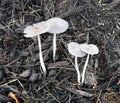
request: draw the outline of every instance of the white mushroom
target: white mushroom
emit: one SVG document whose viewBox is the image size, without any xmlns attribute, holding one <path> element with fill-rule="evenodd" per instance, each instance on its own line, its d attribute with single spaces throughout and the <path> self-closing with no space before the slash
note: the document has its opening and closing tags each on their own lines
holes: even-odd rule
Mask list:
<svg viewBox="0 0 120 103">
<path fill-rule="evenodd" d="M 97 46 L 93 44 L 81 44 L 80 47 L 81 51 L 88 54 L 86 60 L 83 70 L 82 77 L 82 83 L 84 83 L 85 76 L 85 72 L 88 64 L 89 58 L 90 55 L 94 55 L 99 53 L 99 50 Z"/>
<path fill-rule="evenodd" d="M 83 52 L 82 52 L 80 48 L 80 44 L 79 44 L 75 42 L 72 42 L 68 44 L 68 50 L 74 57 L 75 55 L 75 68 L 77 72 L 77 80 L 79 84 L 80 82 L 80 76 L 81 78 L 80 73 L 78 66 L 77 59 L 79 57 L 83 57 L 87 54 Z"/>
<path fill-rule="evenodd" d="M 53 41 L 53 59 L 55 62 L 56 48 L 56 34 L 59 34 L 65 32 L 68 28 L 69 27 L 68 22 L 60 18 L 56 17 L 52 18 L 48 20 L 47 21 L 49 25 L 50 23 L 51 27 L 48 31 L 49 33 L 53 33 L 54 34 Z"/>
<path fill-rule="evenodd" d="M 28 38 L 28 37 L 32 37 L 37 36 L 38 38 L 39 52 L 39 57 L 41 66 L 43 70 L 44 75 L 46 75 L 46 68 L 44 63 L 42 54 L 41 43 L 40 34 L 42 34 L 46 32 L 50 29 L 50 25 L 48 24 L 46 23 L 48 22 L 40 22 L 29 26 L 24 29 L 25 36 L 24 34 L 24 36 Z"/>
</svg>

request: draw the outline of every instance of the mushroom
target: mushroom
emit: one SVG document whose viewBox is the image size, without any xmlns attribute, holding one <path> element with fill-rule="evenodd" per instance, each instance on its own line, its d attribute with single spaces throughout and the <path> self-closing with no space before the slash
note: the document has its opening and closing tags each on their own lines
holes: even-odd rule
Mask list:
<svg viewBox="0 0 120 103">
<path fill-rule="evenodd" d="M 77 80 L 79 84 L 80 82 L 80 76 L 81 78 L 80 73 L 78 66 L 77 59 L 79 57 L 83 57 L 87 54 L 83 52 L 82 52 L 80 48 L 80 44 L 79 44 L 75 42 L 72 42 L 68 44 L 68 49 L 69 53 L 71 53 L 74 57 L 75 55 L 75 68 L 77 72 Z"/>
<path fill-rule="evenodd" d="M 85 64 L 83 69 L 82 78 L 82 83 L 84 83 L 85 76 L 85 72 L 88 64 L 89 58 L 90 55 L 94 55 L 99 53 L 99 50 L 97 46 L 93 44 L 81 44 L 80 47 L 81 51 L 88 54 L 87 55 L 87 56 Z"/>
<path fill-rule="evenodd" d="M 40 34 L 42 34 L 46 32 L 50 29 L 50 25 L 46 22 L 41 22 L 34 24 L 26 27 L 24 30 L 25 35 L 24 36 L 28 38 L 28 37 L 32 37 L 37 36 L 38 38 L 39 52 L 39 56 L 40 62 L 44 75 L 46 75 L 46 68 L 44 63 L 42 54 L 41 43 Z"/>
<path fill-rule="evenodd" d="M 48 20 L 47 21 L 49 25 L 50 23 L 51 27 L 48 31 L 49 33 L 53 33 L 54 34 L 53 41 L 53 59 L 55 62 L 56 48 L 56 35 L 64 32 L 68 29 L 69 25 L 68 22 L 60 18 L 56 17 L 52 18 Z"/>
</svg>

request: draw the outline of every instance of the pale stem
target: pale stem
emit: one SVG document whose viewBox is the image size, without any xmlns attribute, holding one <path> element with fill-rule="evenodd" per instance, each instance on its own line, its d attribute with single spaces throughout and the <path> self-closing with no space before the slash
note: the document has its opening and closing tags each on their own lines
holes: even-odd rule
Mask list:
<svg viewBox="0 0 120 103">
<path fill-rule="evenodd" d="M 56 34 L 54 32 L 53 41 L 53 60 L 55 61 L 56 49 Z"/>
<path fill-rule="evenodd" d="M 38 39 L 39 51 L 39 58 L 42 69 L 44 73 L 45 76 L 46 74 L 46 69 L 43 59 L 42 53 L 41 42 L 40 35 L 38 35 Z"/>
<path fill-rule="evenodd" d="M 80 82 L 80 72 L 78 67 L 77 58 L 76 56 L 75 58 L 75 68 L 77 72 L 77 80 L 79 84 Z"/>
<path fill-rule="evenodd" d="M 82 77 L 82 83 L 84 83 L 85 77 L 85 72 L 88 64 L 89 58 L 90 55 L 88 53 L 85 63 L 83 70 Z"/>
</svg>

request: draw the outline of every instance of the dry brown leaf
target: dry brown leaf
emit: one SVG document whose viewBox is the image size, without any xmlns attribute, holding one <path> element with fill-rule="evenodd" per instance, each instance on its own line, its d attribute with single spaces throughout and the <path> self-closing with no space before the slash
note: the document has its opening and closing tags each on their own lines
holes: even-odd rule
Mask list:
<svg viewBox="0 0 120 103">
<path fill-rule="evenodd" d="M 19 101 L 14 93 L 11 92 L 7 95 L 11 98 L 14 99 L 16 103 L 20 103 L 20 101 Z"/>
</svg>

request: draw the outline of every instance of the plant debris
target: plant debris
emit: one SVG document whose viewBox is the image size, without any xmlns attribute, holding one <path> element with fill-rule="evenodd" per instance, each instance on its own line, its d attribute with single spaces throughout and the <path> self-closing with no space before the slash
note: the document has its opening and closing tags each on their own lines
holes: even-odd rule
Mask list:
<svg viewBox="0 0 120 103">
<path fill-rule="evenodd" d="M 112 103 L 119 103 L 120 93 L 120 0 L 1 0 L 0 3 L 0 102 L 3 103 L 53 103 Z M 54 17 L 59 17 L 67 21 L 70 27 L 65 32 L 60 34 L 57 38 L 56 44 L 57 42 L 55 61 L 53 61 L 53 48 L 52 43 L 53 35 L 47 32 L 40 36 L 41 38 L 41 42 L 43 58 L 47 72 L 45 76 L 41 70 L 41 66 L 39 62 L 39 52 L 37 40 L 36 38 L 25 38 L 23 33 L 25 28 L 29 25 L 35 24 L 39 22 L 45 21 Z M 74 57 L 68 52 L 67 48 L 67 44 L 71 42 L 76 42 L 80 44 L 84 43 L 93 44 L 97 45 L 99 49 L 99 54 L 90 57 L 85 74 L 85 82 L 82 84 L 78 84 L 76 79 L 77 75 L 74 68 Z M 80 75 L 82 75 L 83 68 L 85 61 L 86 56 L 76 59 L 79 67 Z M 8 96 L 9 93 L 12 93 L 12 97 Z"/>
</svg>

